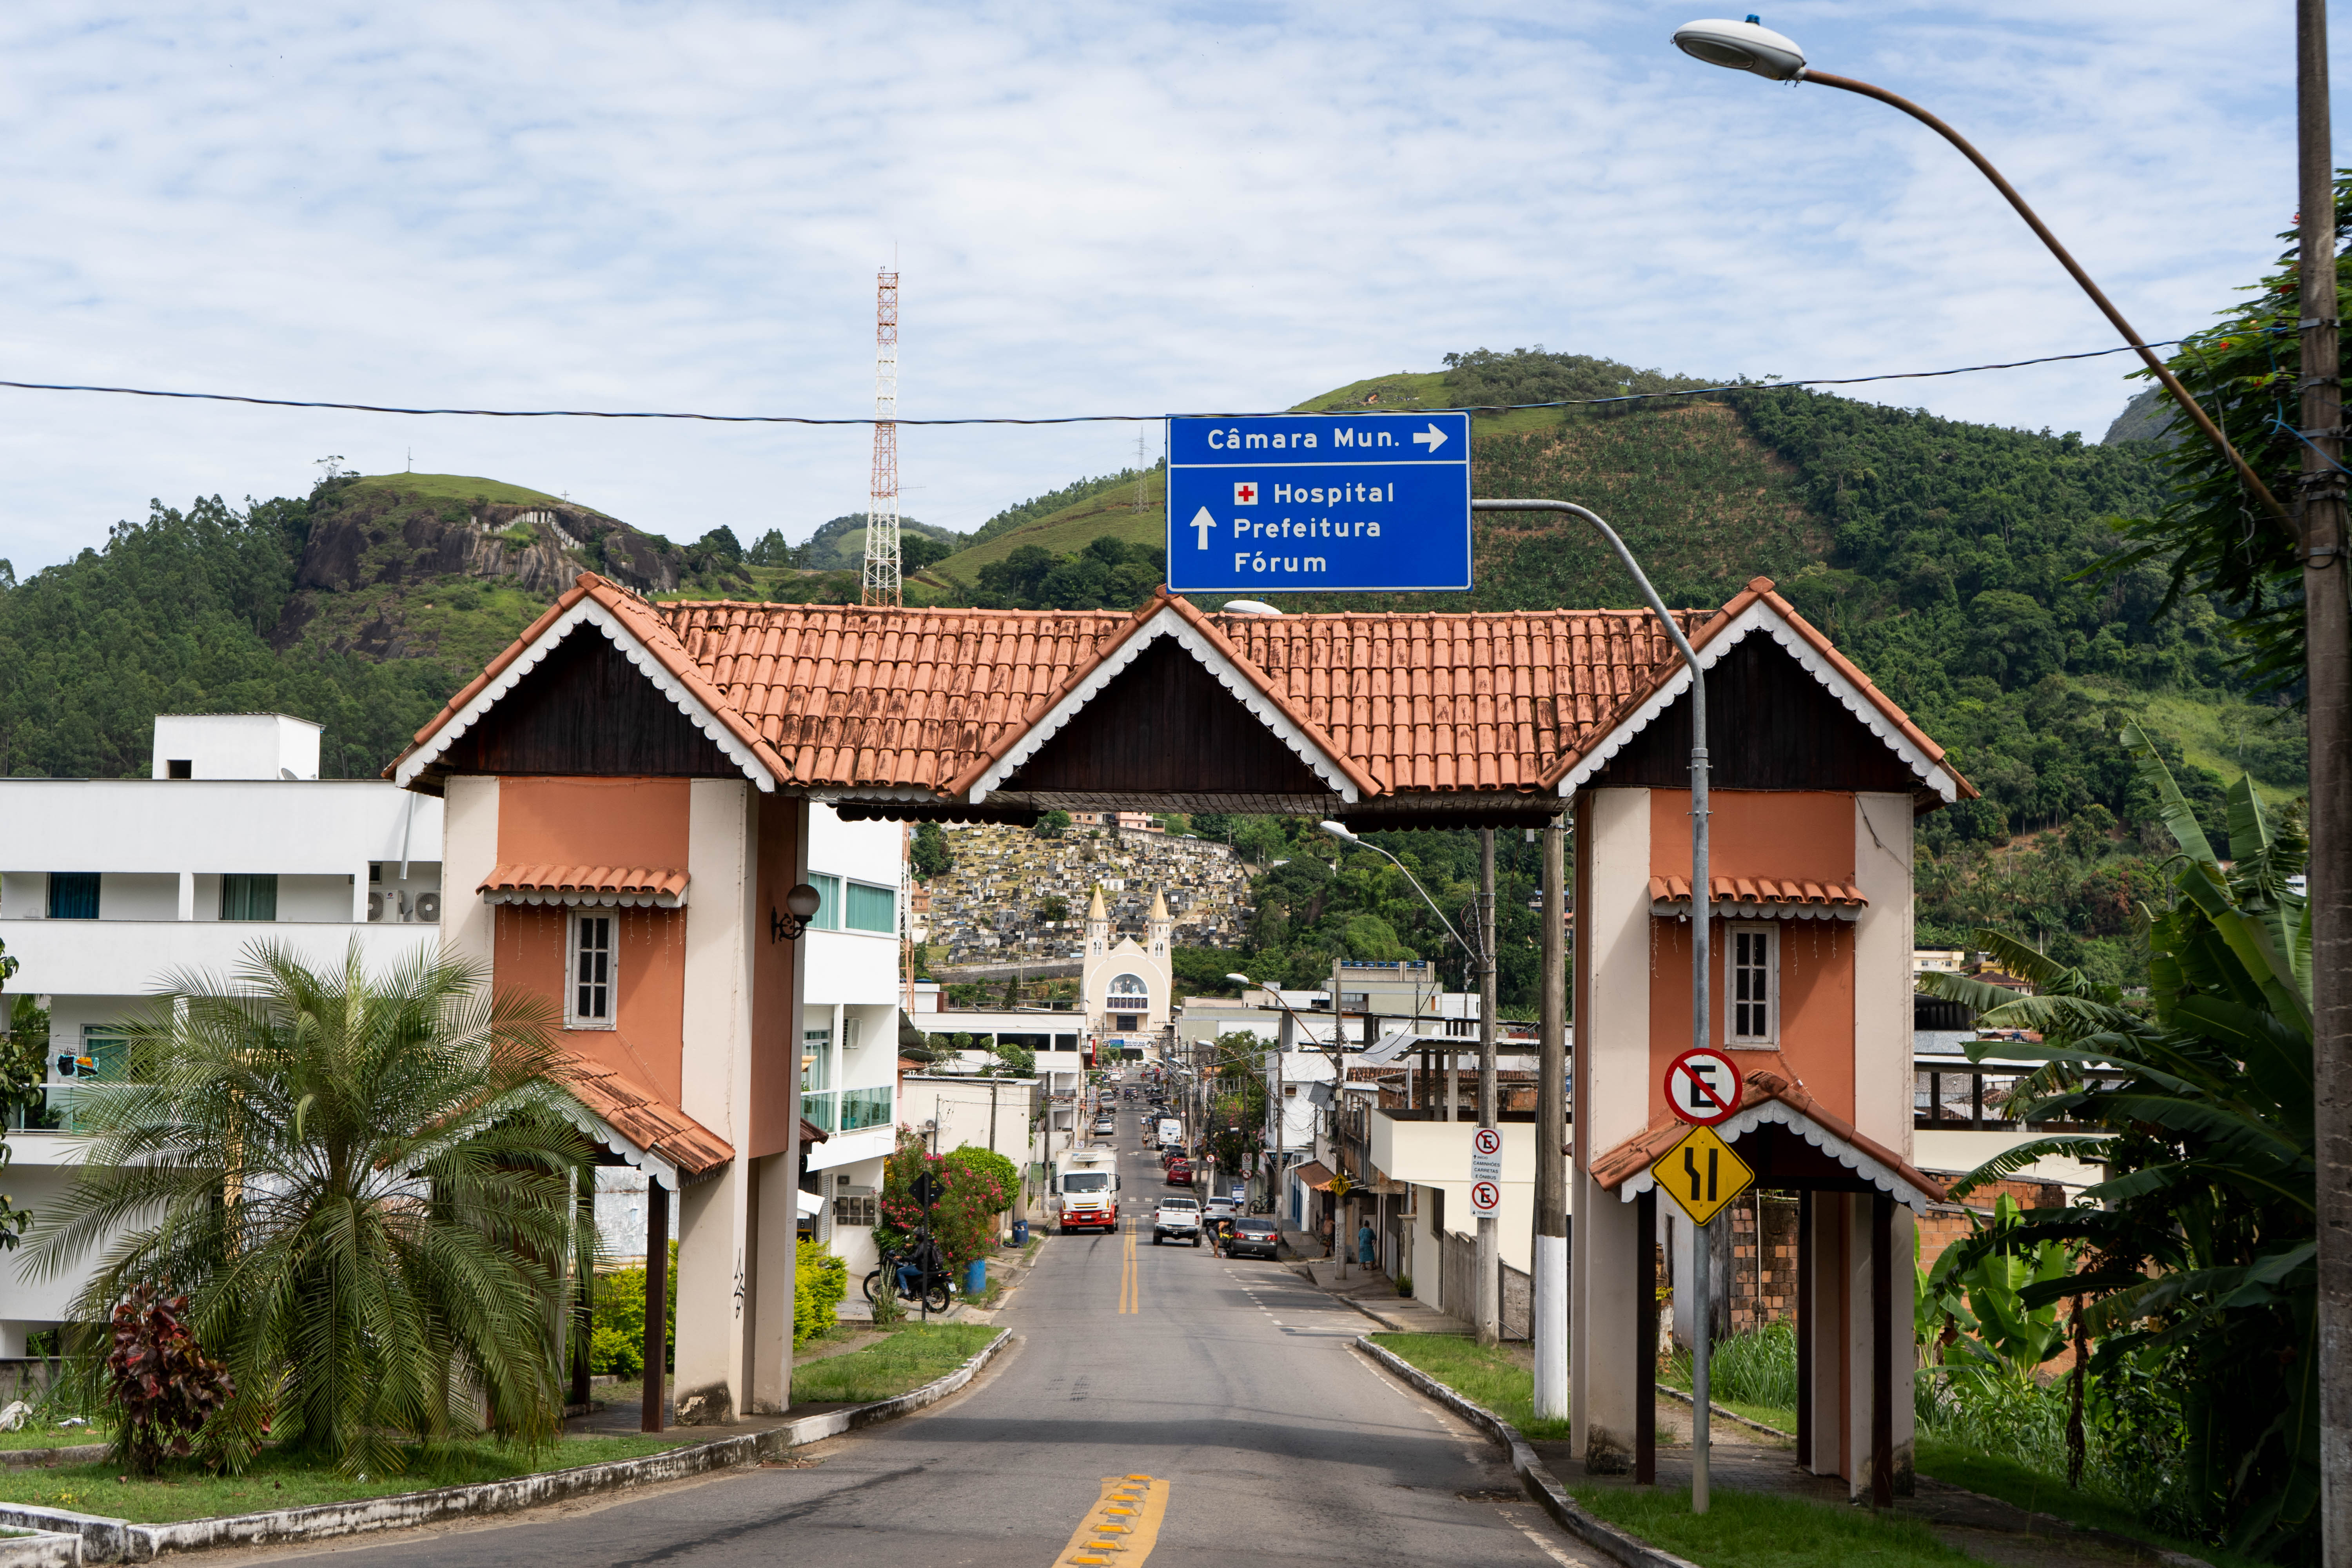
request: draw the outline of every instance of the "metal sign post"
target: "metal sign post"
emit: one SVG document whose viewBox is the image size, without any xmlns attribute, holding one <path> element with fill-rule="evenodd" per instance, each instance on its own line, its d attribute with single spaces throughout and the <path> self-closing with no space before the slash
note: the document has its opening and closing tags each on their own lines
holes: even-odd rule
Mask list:
<svg viewBox="0 0 2352 1568">
<path fill-rule="evenodd" d="M 1713 1218 L 1753 1184 L 1754 1173 L 1707 1124 L 1694 1124 L 1686 1134 L 1650 1167 L 1654 1182 L 1685 1213 L 1695 1226 L 1691 1276 L 1694 1293 L 1692 1511 L 1704 1514 L 1708 1509 L 1711 1329 L 1709 1227 Z M 1726 1097 L 1736 1107 L 1737 1093 Z"/>
<path fill-rule="evenodd" d="M 1168 585 L 1178 593 L 1302 592 L 1465 589 L 1470 586 L 1470 421 L 1467 413 L 1364 413 L 1178 418 L 1168 421 L 1167 542 Z"/>
</svg>

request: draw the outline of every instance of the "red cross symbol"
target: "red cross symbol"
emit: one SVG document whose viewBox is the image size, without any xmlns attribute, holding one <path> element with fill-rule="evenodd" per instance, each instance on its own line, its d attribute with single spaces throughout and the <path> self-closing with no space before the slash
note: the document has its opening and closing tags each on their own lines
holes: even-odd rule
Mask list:
<svg viewBox="0 0 2352 1568">
<path fill-rule="evenodd" d="M 1234 500 L 1236 504 L 1254 504 L 1257 498 L 1257 490 L 1253 483 L 1244 482 L 1234 485 Z"/>
</svg>

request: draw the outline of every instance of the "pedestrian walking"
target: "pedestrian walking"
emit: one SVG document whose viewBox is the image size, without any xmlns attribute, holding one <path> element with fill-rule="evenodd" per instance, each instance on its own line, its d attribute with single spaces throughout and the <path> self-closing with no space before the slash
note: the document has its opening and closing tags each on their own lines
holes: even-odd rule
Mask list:
<svg viewBox="0 0 2352 1568">
<path fill-rule="evenodd" d="M 1367 1269 L 1376 1265 L 1377 1247 L 1376 1234 L 1367 1216 L 1361 1224 L 1357 1237 L 1358 1262 Z"/>
<path fill-rule="evenodd" d="M 1335 1231 L 1334 1221 L 1331 1215 L 1328 1214 L 1322 1217 L 1320 1224 L 1320 1237 L 1325 1249 L 1325 1254 L 1328 1258 L 1335 1255 L 1334 1242 Z"/>
</svg>

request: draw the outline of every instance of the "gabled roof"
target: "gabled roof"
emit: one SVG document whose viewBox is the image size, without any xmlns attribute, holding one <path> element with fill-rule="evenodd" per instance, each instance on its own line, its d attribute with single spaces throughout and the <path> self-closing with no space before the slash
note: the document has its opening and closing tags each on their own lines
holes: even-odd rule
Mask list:
<svg viewBox="0 0 2352 1568">
<path fill-rule="evenodd" d="M 1570 793 L 1687 689 L 1689 675 L 1646 612 L 1627 610 L 1272 616 L 1209 614 L 1163 589 L 1136 612 L 886 608 L 711 602 L 649 603 L 590 573 L 435 716 L 387 773 L 410 784 L 562 639 L 589 626 L 609 639 L 760 787 L 793 786 L 835 800 L 961 805 L 974 811 L 1145 648 L 1172 638 L 1326 784 L 1335 803 L 1400 807 L 1514 797 L 1530 812 Z M 1949 800 L 1976 792 L 1944 763 L 1944 752 L 1759 578 L 1719 611 L 1675 612 L 1706 666 L 1754 632 L 1771 636 L 1909 765 L 1925 789 Z"/>
<path fill-rule="evenodd" d="M 1767 634 L 1905 762 L 1920 782 L 1948 803 L 1979 793 L 1946 761 L 1945 750 L 1922 731 L 1777 592 L 1771 579 L 1758 577 L 1696 631 L 1685 630 L 1702 668 L 1710 668 L 1750 634 Z M 1544 781 L 1565 796 L 1599 771 L 1620 748 L 1688 690 L 1692 674 L 1677 657 L 1657 664 L 1646 683 L 1601 731 L 1565 754 L 1549 771 Z"/>
<path fill-rule="evenodd" d="M 1948 1201 L 1945 1187 L 1898 1154 L 1864 1134 L 1799 1086 L 1769 1069 L 1750 1069 L 1744 1074 L 1741 1100 L 1732 1117 L 1714 1128 L 1717 1135 L 1736 1146 L 1742 1134 L 1766 1125 L 1785 1127 L 1861 1179 L 1919 1212 L 1929 1204 Z M 1688 1124 L 1671 1119 L 1657 1123 L 1594 1158 L 1591 1169 L 1597 1184 L 1628 1201 L 1656 1184 L 1649 1168 L 1690 1131 Z"/>
</svg>

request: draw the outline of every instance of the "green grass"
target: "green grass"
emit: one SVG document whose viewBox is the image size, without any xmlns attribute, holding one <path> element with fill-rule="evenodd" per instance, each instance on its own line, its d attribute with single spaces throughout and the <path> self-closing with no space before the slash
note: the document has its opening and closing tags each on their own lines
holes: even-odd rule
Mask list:
<svg viewBox="0 0 2352 1568">
<path fill-rule="evenodd" d="M 2305 743 L 2304 724 L 2295 711 L 2229 700 L 2216 695 L 2175 691 L 2153 694 L 2134 694 L 2149 726 L 2179 742 L 2186 762 L 2210 771 L 2227 784 L 2250 772 L 2265 805 L 2282 806 L 2307 793 L 2307 768 L 2300 754 Z"/>
<path fill-rule="evenodd" d="M 1504 1419 L 1528 1437 L 1542 1440 L 1566 1440 L 1573 1429 L 1567 1420 L 1537 1420 L 1532 1409 L 1532 1373 L 1496 1350 L 1482 1348 L 1465 1336 L 1422 1333 L 1378 1333 L 1370 1336 L 1372 1342 Z"/>
<path fill-rule="evenodd" d="M 2151 1542 L 2195 1556 L 2222 1568 L 2258 1568 L 2258 1560 L 2199 1542 L 2185 1542 L 2147 1529 L 2127 1508 L 2066 1488 L 2062 1480 L 2011 1458 L 1991 1456 L 1921 1433 L 1916 1439 L 1915 1466 L 1919 1474 L 2034 1511 Z"/>
<path fill-rule="evenodd" d="M 1353 411 L 1387 412 L 1450 408 L 1457 405 L 1444 372 L 1400 373 L 1360 380 L 1294 405 L 1298 412 Z M 1523 434 L 1564 423 L 1568 416 L 1564 409 L 1521 409 L 1500 414 L 1474 416 L 1473 435 Z"/>
<path fill-rule="evenodd" d="M 215 1477 L 186 1462 L 168 1462 L 155 1479 L 125 1479 L 119 1466 L 102 1462 L 0 1472 L 0 1500 L 155 1523 L 313 1505 L 488 1481 L 650 1455 L 698 1440 L 690 1435 L 569 1437 L 532 1454 L 485 1441 L 452 1445 L 434 1454 L 415 1449 L 404 1474 L 348 1480 L 330 1468 L 265 1449 L 241 1476 Z"/>
<path fill-rule="evenodd" d="M 1692 1515 L 1685 1491 L 1570 1486 L 1570 1492 L 1587 1510 L 1660 1548 L 1707 1568 L 1841 1568 L 1843 1564 L 1868 1563 L 1874 1568 L 1944 1568 L 1977 1561 L 1938 1541 L 1920 1521 L 1767 1494 L 1717 1489 L 1706 1515 Z"/>
<path fill-rule="evenodd" d="M 795 1368 L 792 1381 L 794 1404 L 826 1402 L 866 1403 L 894 1397 L 955 1370 L 994 1338 L 999 1330 L 981 1324 L 913 1324 L 898 1331 L 880 1344 Z"/>
<path fill-rule="evenodd" d="M 553 494 L 487 478 L 441 474 L 399 473 L 362 477 L 354 483 L 352 489 L 379 490 L 470 503 L 478 500 L 508 504 L 540 502 L 582 506 L 585 503 L 565 501 Z"/>
</svg>

